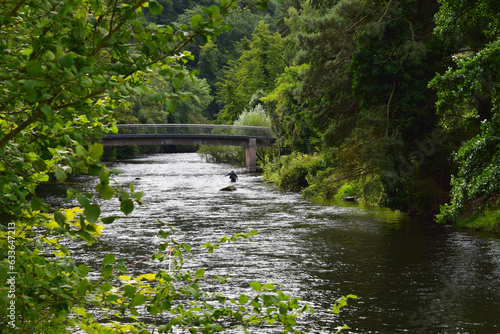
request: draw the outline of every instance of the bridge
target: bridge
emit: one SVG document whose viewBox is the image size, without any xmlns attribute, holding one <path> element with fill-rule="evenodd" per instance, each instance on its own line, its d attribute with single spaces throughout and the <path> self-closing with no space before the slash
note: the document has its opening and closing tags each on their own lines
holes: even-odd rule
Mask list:
<svg viewBox="0 0 500 334">
<path fill-rule="evenodd" d="M 272 147 L 276 141 L 270 129 L 266 127 L 226 125 L 200 124 L 118 124 L 118 134 L 110 134 L 102 138 L 102 145 L 107 146 L 152 145 L 217 145 L 240 146 L 246 147 L 246 168 L 248 172 L 256 172 L 256 147 Z"/>
</svg>

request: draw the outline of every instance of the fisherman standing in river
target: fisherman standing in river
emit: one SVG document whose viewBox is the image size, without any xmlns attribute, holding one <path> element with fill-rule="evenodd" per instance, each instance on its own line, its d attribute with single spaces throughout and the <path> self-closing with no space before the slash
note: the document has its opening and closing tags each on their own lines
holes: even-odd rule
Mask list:
<svg viewBox="0 0 500 334">
<path fill-rule="evenodd" d="M 230 170 L 232 171 L 224 176 L 229 176 L 231 180 L 231 182 L 236 182 L 238 178 L 237 174 L 233 171 L 235 170 Z"/>
</svg>

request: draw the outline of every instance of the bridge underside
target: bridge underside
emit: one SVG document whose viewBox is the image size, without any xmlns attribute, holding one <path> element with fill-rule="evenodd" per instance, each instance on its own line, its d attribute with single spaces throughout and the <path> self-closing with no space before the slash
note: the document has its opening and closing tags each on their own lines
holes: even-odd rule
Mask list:
<svg viewBox="0 0 500 334">
<path fill-rule="evenodd" d="M 131 135 L 109 135 L 101 139 L 104 146 L 120 146 L 143 145 L 158 145 L 162 146 L 171 145 L 212 145 L 241 146 L 246 147 L 246 168 L 248 172 L 256 172 L 256 147 L 272 147 L 276 138 L 267 138 L 261 137 L 253 138 L 245 136 L 211 135 L 173 135 L 169 134 L 149 135 L 129 134 Z"/>
</svg>

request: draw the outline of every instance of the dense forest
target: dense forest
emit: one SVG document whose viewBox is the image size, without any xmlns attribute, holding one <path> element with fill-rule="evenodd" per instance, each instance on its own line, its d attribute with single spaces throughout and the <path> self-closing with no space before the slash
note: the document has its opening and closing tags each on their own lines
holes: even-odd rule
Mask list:
<svg viewBox="0 0 500 334">
<path fill-rule="evenodd" d="M 455 223 L 499 232 L 500 156 L 499 79 L 500 71 L 500 3 L 496 0 L 376 0 L 246 0 L 242 1 L 126 0 L 2 0 L 0 8 L 0 219 L 1 223 L 0 302 L 1 332 L 65 333 L 80 329 L 88 333 L 172 332 L 175 328 L 192 332 L 213 333 L 226 327 L 243 329 L 264 324 L 293 332 L 297 317 L 312 310 L 271 284 L 251 283 L 252 294 L 241 294 L 237 300 L 210 291 L 216 306 L 203 300 L 199 282 L 206 278 L 203 269 L 193 272 L 181 269 L 191 246 L 171 239 L 175 231 L 164 225 L 157 236 L 165 241 L 151 258 L 164 262 L 167 248 L 176 268 L 131 278 L 123 259 L 107 254 L 97 280 L 86 278 L 90 267 L 73 262 L 66 244 L 77 239 L 91 244 L 99 238 L 102 228 L 120 216 L 102 216 L 99 200 L 116 200 L 122 215 L 128 215 L 142 202 L 143 192 L 112 182 L 119 170 L 107 167 L 101 158 L 138 153 L 140 147 L 106 153 L 98 140 L 104 133 L 117 132 L 116 123 L 209 123 L 271 126 L 278 140 L 277 148 L 261 153 L 264 176 L 285 190 L 299 190 L 306 196 L 329 199 L 348 196 L 443 223 Z M 42 184 L 63 184 L 67 201 L 80 206 L 56 208 L 45 202 L 36 189 Z M 86 192 L 72 187 L 72 176 L 84 174 L 96 178 L 96 187 Z M 173 320 L 160 326 L 139 319 L 138 308 L 152 316 L 169 311 Z M 211 253 L 221 244 L 251 238 L 255 231 L 229 236 L 203 246 Z M 238 159 L 238 153 L 222 154 L 201 148 L 201 153 L 222 159 Z M 105 326 L 90 308 L 114 317 Z M 335 304 L 336 311 L 345 304 L 345 297 Z"/>
<path fill-rule="evenodd" d="M 493 1 L 465 1 L 458 4 L 451 1 L 287 1 L 271 5 L 264 11 L 247 8 L 228 17 L 226 21 L 232 28 L 204 44 L 199 38 L 186 47 L 194 57 L 185 67 L 197 74 L 177 85 L 183 90 L 194 94 L 198 98 L 174 102 L 152 103 L 145 97 L 134 98 L 131 104 L 114 115 L 120 123 L 208 123 L 233 124 L 245 112 L 264 109 L 278 139 L 278 151 L 259 154 L 265 176 L 286 190 L 300 190 L 307 196 L 327 198 L 349 196 L 411 214 L 419 215 L 445 223 L 460 222 L 488 229 L 496 229 L 493 222 L 498 220 L 498 147 L 496 110 L 497 36 L 500 6 Z M 160 16 L 145 16 L 157 24 L 169 23 L 184 24 L 195 15 L 205 15 L 201 3 L 182 2 L 182 7 L 174 2 L 159 2 L 168 10 Z M 232 148 L 201 147 L 200 152 L 213 161 L 242 163 L 243 154 Z M 156 79 L 149 82 L 154 91 L 174 90 Z M 252 123 L 237 123 L 248 125 L 268 124 L 266 119 Z M 133 153 L 131 148 L 124 148 L 121 156 Z"/>
</svg>

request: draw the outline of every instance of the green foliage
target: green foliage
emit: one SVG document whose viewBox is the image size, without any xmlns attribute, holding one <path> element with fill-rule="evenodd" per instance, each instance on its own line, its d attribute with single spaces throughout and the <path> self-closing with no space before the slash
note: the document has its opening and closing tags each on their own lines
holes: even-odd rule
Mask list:
<svg viewBox="0 0 500 334">
<path fill-rule="evenodd" d="M 227 329 L 241 330 L 246 332 L 249 328 L 272 325 L 286 332 L 304 333 L 297 329 L 297 318 L 305 314 L 314 312 L 312 307 L 283 292 L 278 284 L 254 282 L 250 283 L 251 292 L 241 294 L 234 298 L 229 298 L 218 292 L 203 290 L 206 281 L 212 284 L 224 284 L 228 279 L 219 276 L 207 277 L 203 269 L 193 270 L 182 269 L 187 258 L 192 258 L 192 247 L 174 239 L 175 229 L 160 221 L 163 228 L 158 231 L 158 236 L 162 241 L 152 259 L 166 264 L 167 269 L 160 269 L 154 273 L 144 273 L 136 277 L 127 275 L 129 265 L 122 259 L 118 259 L 112 254 L 106 254 L 101 262 L 101 268 L 98 279 L 86 278 L 91 269 L 82 264 L 77 265 L 72 262 L 69 251 L 63 245 L 65 239 L 58 231 L 61 226 L 54 216 L 37 212 L 35 217 L 22 217 L 27 219 L 13 222 L 12 239 L 1 238 L 2 248 L 5 252 L 10 244 L 16 248 L 16 263 L 1 262 L 3 274 L 0 278 L 2 285 L 11 284 L 8 272 L 16 272 L 15 282 L 16 310 L 15 325 L 20 330 L 66 333 L 79 329 L 89 333 L 151 332 L 156 330 L 160 333 L 171 333 L 177 330 L 212 333 Z M 87 242 L 91 244 L 100 234 L 104 226 L 83 220 L 83 209 L 75 208 L 60 212 L 70 226 L 78 227 L 84 223 L 90 237 Z M 199 247 L 211 253 L 218 249 L 222 243 L 250 240 L 257 232 L 252 230 L 248 233 L 238 233 L 232 236 L 226 236 L 214 243 L 209 242 Z M 153 319 L 165 312 L 171 315 L 167 323 L 145 323 L 141 318 L 148 313 Z M 1 294 L 0 301 L 3 313 L 10 303 L 7 294 Z M 332 312 L 337 313 L 339 308 L 346 305 L 344 298 L 337 301 Z M 35 227 L 42 237 L 32 238 Z M 26 248 L 26 241 L 31 241 L 36 248 Z M 97 307 L 104 313 L 94 313 L 90 307 Z M 52 251 L 53 257 L 47 256 Z M 1 319 L 6 319 L 6 312 Z"/>
<path fill-rule="evenodd" d="M 240 166 L 245 166 L 246 160 L 245 147 L 225 146 L 211 146 L 201 145 L 198 152 L 207 162 L 230 163 L 237 164 Z M 234 123 L 237 126 L 247 126 L 270 127 L 271 120 L 262 106 L 260 104 L 249 110 L 245 109 Z M 256 152 L 258 160 L 262 162 L 265 156 L 272 154 L 272 149 L 259 147 Z M 231 129 L 231 135 L 242 135 L 242 132 L 248 134 L 248 130 L 235 129 Z"/>
<path fill-rule="evenodd" d="M 350 184 L 344 184 L 339 190 L 336 196 L 337 198 L 341 199 L 347 197 L 353 196 L 357 196 L 358 192 L 358 191 L 355 186 L 354 186 Z"/>
<path fill-rule="evenodd" d="M 314 145 L 319 141 L 310 123 L 310 118 L 309 114 L 305 108 L 301 107 L 297 99 L 296 92 L 300 77 L 310 66 L 306 64 L 295 67 L 287 67 L 284 72 L 277 78 L 275 89 L 266 96 L 262 100 L 268 110 L 273 110 L 272 117 L 272 127 L 278 138 L 278 146 L 282 149 L 291 149 L 296 152 L 308 153 L 318 145 Z"/>
<path fill-rule="evenodd" d="M 180 90 L 186 93 L 186 98 L 182 99 L 176 103 L 176 110 L 170 113 L 168 118 L 170 123 L 187 124 L 204 124 L 208 123 L 208 117 L 210 116 L 207 111 L 207 108 L 214 98 L 210 92 L 210 88 L 205 79 L 202 79 L 197 76 L 193 76 L 183 81 Z"/>
<path fill-rule="evenodd" d="M 259 24 L 252 35 L 252 40 L 248 41 L 248 48 L 245 48 L 245 39 L 240 44 L 243 48 L 240 58 L 236 61 L 231 61 L 225 69 L 223 79 L 216 84 L 217 88 L 217 99 L 226 107 L 218 114 L 217 121 L 223 124 L 231 123 L 235 121 L 248 104 L 255 92 L 262 90 L 269 93 L 274 87 L 274 81 L 284 68 L 281 37 L 278 33 L 272 34 L 269 29 L 269 26 L 263 22 L 259 22 Z"/>
<path fill-rule="evenodd" d="M 273 284 L 251 283 L 255 293 L 230 299 L 217 292 L 202 290 L 201 280 L 208 279 L 202 269 L 193 272 L 182 268 L 191 246 L 170 238 L 171 231 L 159 230 L 158 237 L 164 240 L 153 259 L 167 262 L 171 268 L 133 278 L 127 275 L 127 263 L 111 254 L 104 255 L 100 270 L 91 279 L 89 266 L 73 262 L 67 244 L 77 242 L 95 243 L 105 225 L 133 212 L 136 205 L 142 205 L 143 192 L 131 186 L 121 186 L 112 177 L 122 172 L 102 165 L 103 145 L 94 142 L 103 134 L 117 131 L 112 112 L 134 94 L 141 96 L 149 95 L 153 102 L 165 103 L 171 112 L 173 99 L 184 100 L 189 94 L 181 92 L 182 80 L 188 75 L 183 64 L 192 56 L 181 49 L 196 37 L 206 42 L 224 31 L 223 19 L 237 7 L 237 2 L 223 0 L 205 9 L 206 17 L 193 17 L 190 23 L 174 27 L 167 25 L 159 26 L 144 19 L 142 10 L 147 7 L 151 15 L 161 14 L 162 7 L 157 1 L 135 0 L 106 2 L 94 0 L 73 0 L 56 2 L 29 0 L 4 2 L 0 8 L 0 79 L 2 90 L 0 97 L 0 280 L 0 327 L 2 332 L 68 333 L 78 331 L 93 333 L 137 333 L 185 331 L 211 333 L 228 328 L 247 330 L 251 326 L 278 324 L 285 331 L 295 331 L 297 317 L 312 309 L 295 298 L 286 295 Z M 65 208 L 53 207 L 37 195 L 37 186 L 50 181 L 63 185 L 66 190 Z M 93 189 L 74 190 L 67 181 L 78 169 L 95 178 Z M 146 81 L 153 72 L 161 75 L 172 90 L 168 92 L 152 92 Z M 117 200 L 119 216 L 104 216 L 99 205 L 102 200 Z M 160 312 L 171 315 L 167 324 L 146 323 L 141 316 L 147 313 L 153 320 Z M 220 243 L 247 239 L 257 232 L 221 238 Z M 210 253 L 219 246 L 208 242 L 205 246 Z"/>
<path fill-rule="evenodd" d="M 458 172 L 452 179 L 451 203 L 441 207 L 441 212 L 437 217 L 437 221 L 444 223 L 457 220 L 461 217 L 467 217 L 478 213 L 496 204 L 500 190 L 500 137 L 497 132 L 489 131 L 485 132 L 481 135 L 466 142 L 460 149 L 454 159 L 460 164 Z"/>
<path fill-rule="evenodd" d="M 197 152 L 204 159 L 208 162 L 221 163 L 227 163 L 236 164 L 239 166 L 245 166 L 245 153 L 244 148 L 233 146 L 213 146 L 201 145 Z"/>
<path fill-rule="evenodd" d="M 234 125 L 241 126 L 250 126 L 267 127 L 271 127 L 271 120 L 270 118 L 261 104 L 257 104 L 253 109 L 249 110 L 246 109 L 240 114 L 238 118 L 234 123 Z M 233 132 L 237 135 L 237 130 Z"/>
<path fill-rule="evenodd" d="M 446 58 L 452 43 L 444 43 L 433 35 L 434 15 L 438 9 L 434 1 L 396 1 L 369 2 L 361 1 L 329 1 L 325 6 L 301 2 L 291 7 L 283 18 L 288 34 L 284 39 L 285 53 L 288 66 L 278 79 L 274 90 L 263 100 L 269 110 L 274 110 L 272 117 L 279 144 L 286 150 L 311 154 L 317 151 L 325 157 L 328 166 L 321 173 L 308 179 L 307 195 L 334 196 L 345 183 L 356 185 L 360 195 L 398 210 L 416 209 L 422 211 L 436 210 L 439 202 L 444 201 L 439 189 L 444 189 L 451 167 L 446 158 L 452 149 L 442 140 L 424 153 L 420 146 L 440 125 L 435 106 L 436 96 L 426 87 L 429 81 L 446 67 Z M 425 189 L 431 189 L 437 196 L 432 209 L 420 194 Z"/>
<path fill-rule="evenodd" d="M 321 156 L 316 154 L 312 155 L 306 155 L 298 153 L 292 153 L 294 154 L 282 156 L 274 162 L 272 163 L 267 160 L 264 166 L 264 177 L 269 180 L 276 183 L 282 190 L 298 191 L 308 187 L 310 178 L 314 177 L 317 173 L 325 168 L 324 160 Z"/>
<path fill-rule="evenodd" d="M 496 86 L 499 80 L 500 58 L 500 40 L 495 33 L 500 23 L 497 2 L 488 0 L 455 2 L 442 0 L 440 12 L 436 16 L 436 32 L 441 38 L 445 38 L 451 33 L 458 36 L 456 48 L 468 50 L 454 54 L 451 58 L 453 63 L 444 74 L 436 76 L 430 84 L 438 93 L 438 109 L 442 124 L 449 133 L 458 133 L 459 138 L 466 141 L 461 146 L 454 158 L 459 169 L 451 179 L 451 203 L 442 206 L 439 214 L 436 218 L 438 222 L 446 223 L 468 218 L 472 220 L 481 215 L 481 211 L 495 206 L 500 188 L 498 181 L 500 170 L 499 150 L 500 146 L 498 109 L 499 93 Z M 449 13 L 460 14 L 449 16 Z"/>
<path fill-rule="evenodd" d="M 467 218 L 461 218 L 457 220 L 457 225 L 461 227 L 475 229 L 489 232 L 500 233 L 500 209 L 487 209 L 472 216 Z M 498 206 L 500 203 L 497 203 L 497 208 Z"/>
<path fill-rule="evenodd" d="M 444 39 L 445 38 L 451 36 L 458 44 L 467 45 L 472 48 L 478 47 L 494 38 L 497 33 L 498 26 L 500 25 L 500 4 L 494 0 L 466 0 L 462 1 L 442 0 L 437 0 L 440 6 L 435 18 L 436 24 L 436 34 Z"/>
</svg>

